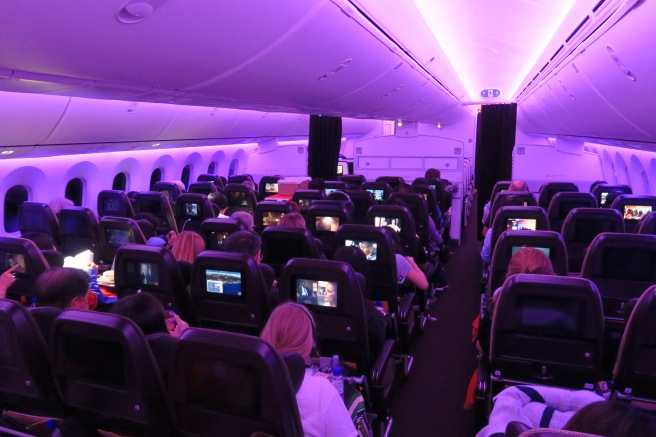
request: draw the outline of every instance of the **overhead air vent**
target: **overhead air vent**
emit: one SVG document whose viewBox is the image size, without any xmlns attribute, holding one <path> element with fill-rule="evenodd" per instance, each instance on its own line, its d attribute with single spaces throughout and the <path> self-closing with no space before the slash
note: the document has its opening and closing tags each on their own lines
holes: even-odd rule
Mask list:
<svg viewBox="0 0 656 437">
<path fill-rule="evenodd" d="M 297 154 L 304 154 L 305 152 L 305 148 L 302 146 L 298 146 L 297 149 Z"/>
<path fill-rule="evenodd" d="M 519 147 L 517 147 L 516 152 L 517 155 L 525 155 L 525 147 L 521 146 Z"/>
<path fill-rule="evenodd" d="M 356 147 L 355 150 L 355 154 L 359 155 L 362 154 L 362 147 Z"/>
<path fill-rule="evenodd" d="M 454 150 L 454 155 L 461 155 L 462 153 L 462 148 L 458 147 L 455 147 Z"/>
</svg>

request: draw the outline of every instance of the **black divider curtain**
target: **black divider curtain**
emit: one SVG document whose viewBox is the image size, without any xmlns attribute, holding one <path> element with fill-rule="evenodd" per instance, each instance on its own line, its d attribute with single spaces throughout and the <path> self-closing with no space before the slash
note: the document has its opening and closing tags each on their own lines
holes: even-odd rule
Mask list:
<svg viewBox="0 0 656 437">
<path fill-rule="evenodd" d="M 495 183 L 500 180 L 510 180 L 512 176 L 512 153 L 515 142 L 516 120 L 516 114 L 517 104 L 511 104 L 484 105 L 478 116 L 475 171 L 476 179 L 478 214 L 477 220 L 478 226 L 478 236 L 481 240 L 483 206 L 488 201 Z"/>
<path fill-rule="evenodd" d="M 325 180 L 337 180 L 337 167 L 341 143 L 342 129 L 342 119 L 338 117 L 332 117 L 312 115 L 310 121 L 308 151 L 308 175 L 311 177 L 319 177 Z"/>
</svg>

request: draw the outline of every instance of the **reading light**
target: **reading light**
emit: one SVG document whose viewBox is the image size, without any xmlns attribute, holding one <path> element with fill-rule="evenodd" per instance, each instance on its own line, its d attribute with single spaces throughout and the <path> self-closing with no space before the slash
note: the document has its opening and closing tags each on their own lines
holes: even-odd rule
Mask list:
<svg viewBox="0 0 656 437">
<path fill-rule="evenodd" d="M 440 129 L 442 128 L 441 123 L 438 122 L 437 124 L 437 128 Z"/>
<path fill-rule="evenodd" d="M 0 154 L 5 155 L 9 155 L 14 153 L 14 151 L 12 150 L 3 150 Z"/>
<path fill-rule="evenodd" d="M 159 147 L 160 145 L 159 141 L 158 143 L 156 143 L 152 144 L 152 147 Z"/>
<path fill-rule="evenodd" d="M 403 125 L 403 122 L 400 118 L 397 122 L 397 126 L 400 127 L 404 126 Z"/>
</svg>

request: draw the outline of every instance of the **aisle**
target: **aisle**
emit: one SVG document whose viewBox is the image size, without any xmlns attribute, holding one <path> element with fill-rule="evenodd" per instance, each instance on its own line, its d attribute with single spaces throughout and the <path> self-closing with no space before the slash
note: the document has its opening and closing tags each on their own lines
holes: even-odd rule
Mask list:
<svg viewBox="0 0 656 437">
<path fill-rule="evenodd" d="M 429 322 L 423 334 L 416 338 L 413 346 L 414 364 L 407 381 L 399 385 L 391 412 L 394 421 L 391 437 L 420 436 L 468 437 L 474 436 L 473 412 L 462 409 L 468 384 L 476 365 L 476 351 L 471 342 L 471 324 L 477 313 L 480 301 L 479 287 L 481 268 L 480 253 L 481 243 L 476 238 L 476 228 L 475 224 L 476 210 L 472 208 L 468 227 L 463 229 L 460 246 L 451 248 L 452 254 L 446 267 L 450 286 L 438 295 L 437 303 L 430 312 L 438 320 Z"/>
</svg>

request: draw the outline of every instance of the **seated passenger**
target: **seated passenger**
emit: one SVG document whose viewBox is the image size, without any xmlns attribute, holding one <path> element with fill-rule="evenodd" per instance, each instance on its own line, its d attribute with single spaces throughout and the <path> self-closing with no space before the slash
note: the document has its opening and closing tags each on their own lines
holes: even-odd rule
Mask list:
<svg viewBox="0 0 656 437">
<path fill-rule="evenodd" d="M 63 267 L 64 263 L 64 255 L 58 251 L 51 236 L 45 233 L 39 232 L 30 232 L 22 235 L 22 238 L 28 239 L 35 243 L 48 263 L 49 267 Z"/>
<path fill-rule="evenodd" d="M 402 284 L 406 279 L 420 289 L 425 291 L 428 287 L 428 281 L 424 273 L 418 265 L 415 262 L 414 258 L 410 256 L 404 256 L 400 254 L 401 246 L 400 238 L 394 230 L 388 226 L 381 227 L 386 231 L 393 241 L 397 268 L 398 283 Z"/>
<path fill-rule="evenodd" d="M 21 236 L 21 238 L 28 239 L 35 243 L 35 244 L 41 251 L 48 250 L 57 250 L 53 240 L 51 236 L 45 233 L 39 232 L 29 232 Z"/>
<path fill-rule="evenodd" d="M 168 381 L 168 374 L 174 354 L 175 341 L 189 325 L 176 314 L 171 311 L 165 311 L 161 302 L 150 293 L 137 293 L 132 295 L 125 296 L 111 307 L 110 312 L 123 316 L 133 321 L 141 330 L 146 337 L 160 369 L 164 381 Z"/>
<path fill-rule="evenodd" d="M 179 261 L 186 261 L 192 265 L 196 256 L 205 249 L 205 244 L 203 238 L 195 232 L 191 231 L 184 231 L 173 238 L 169 238 L 169 246 L 172 246 L 171 250 L 175 259 Z"/>
<path fill-rule="evenodd" d="M 287 213 L 281 217 L 278 226 L 305 229 L 307 229 L 306 224 L 305 218 L 298 212 L 293 212 L 291 213 Z M 326 259 L 325 255 L 323 252 L 323 244 L 320 239 L 314 237 L 313 239 L 322 259 Z"/>
<path fill-rule="evenodd" d="M 484 237 L 486 236 L 494 218 L 495 217 L 490 217 L 493 199 L 491 199 L 485 204 L 484 208 L 482 220 L 483 228 L 482 233 Z M 510 185 L 507 191 L 524 192 L 528 192 L 529 190 L 528 185 L 524 181 L 518 180 L 514 180 Z M 489 251 L 489 242 L 488 244 L 488 253 Z"/>
<path fill-rule="evenodd" d="M 231 218 L 239 220 L 240 222 L 246 230 L 254 230 L 254 220 L 252 215 L 245 211 L 236 211 L 229 217 Z"/>
<path fill-rule="evenodd" d="M 437 225 L 431 216 L 429 214 L 428 219 L 429 245 L 431 250 L 438 250 L 443 244 L 443 239 L 437 229 Z M 412 193 L 414 192 L 411 186 L 407 183 L 403 183 L 398 185 L 395 191 L 402 193 Z"/>
<path fill-rule="evenodd" d="M 228 208 L 228 202 L 227 197 L 222 193 L 218 192 L 214 192 L 207 195 L 208 199 L 212 204 L 214 208 L 215 205 L 218 210 L 217 218 L 231 218 L 225 214 Z"/>
<path fill-rule="evenodd" d="M 551 261 L 545 253 L 538 249 L 531 247 L 522 247 L 513 255 L 509 263 L 506 275 L 506 279 L 516 274 L 525 273 L 548 275 L 555 275 Z M 483 318 L 478 327 L 478 342 L 481 348 L 486 355 L 489 353 L 489 346 L 491 326 L 491 321 L 495 303 L 500 289 L 499 287 L 494 293 L 487 303 L 487 308 Z"/>
<path fill-rule="evenodd" d="M 135 322 L 145 335 L 161 333 L 167 333 L 177 339 L 189 325 L 176 314 L 171 311 L 165 311 L 161 302 L 151 294 L 147 293 L 137 293 L 123 297 L 111 307 L 110 312 L 116 314 L 123 316 Z"/>
<path fill-rule="evenodd" d="M 7 291 L 9 288 L 16 280 L 14 276 L 14 271 L 21 267 L 19 264 L 14 264 L 14 265 L 1 274 L 0 275 L 0 299 L 6 299 Z"/>
<path fill-rule="evenodd" d="M 325 182 L 323 178 L 319 177 L 313 177 L 311 181 L 309 181 L 308 185 L 308 189 L 313 189 L 324 190 L 325 188 Z"/>
<path fill-rule="evenodd" d="M 271 302 L 274 307 L 277 303 L 277 290 L 274 289 L 274 284 L 275 274 L 272 268 L 268 265 L 261 262 L 261 238 L 254 231 L 244 230 L 231 233 L 224 241 L 221 246 L 221 250 L 229 252 L 234 252 L 245 253 L 251 256 L 258 265 L 263 277 L 267 288 L 270 292 Z M 246 213 L 250 218 L 250 214 Z"/>
<path fill-rule="evenodd" d="M 430 168 L 426 170 L 425 174 L 425 178 L 428 179 L 435 179 L 439 180 L 442 187 L 445 188 L 450 185 L 451 185 L 450 181 L 441 178 L 441 173 L 439 169 L 431 168 Z"/>
<path fill-rule="evenodd" d="M 59 212 L 64 208 L 75 206 L 73 201 L 65 197 L 59 197 L 52 199 L 49 203 L 50 208 L 55 215 L 59 218 Z"/>
<path fill-rule="evenodd" d="M 79 269 L 66 267 L 58 267 L 47 270 L 40 274 L 35 283 L 36 305 L 40 307 L 47 306 L 56 307 L 61 309 L 65 309 L 69 308 L 87 310 L 94 309 L 97 302 L 97 295 L 90 291 L 89 282 L 89 275 L 84 271 Z"/>
<path fill-rule="evenodd" d="M 509 263 L 506 275 L 506 279 L 516 274 L 525 273 L 549 275 L 555 275 L 551 261 L 545 253 L 532 247 L 521 247 L 512 257 Z M 494 293 L 487 303 L 487 307 L 483 316 L 479 316 L 473 321 L 472 340 L 476 345 L 478 351 L 486 356 L 489 355 L 490 338 L 493 312 L 500 288 L 494 291 Z M 475 401 L 475 391 L 476 387 L 477 371 L 475 371 L 469 385 L 465 402 L 465 409 L 473 408 Z"/>
<path fill-rule="evenodd" d="M 582 410 L 587 405 L 600 402 L 607 403 L 604 398 L 588 390 L 569 390 L 560 388 L 540 386 L 520 386 L 508 387 L 499 393 L 495 398 L 494 406 L 489 417 L 489 423 L 479 431 L 476 437 L 482 437 L 503 436 L 507 425 L 512 421 L 519 421 L 531 428 L 544 427 L 560 429 L 564 427 L 573 416 L 575 412 Z M 619 436 L 619 434 L 611 433 L 598 434 L 606 436 Z M 633 437 L 639 434 L 621 434 Z"/>
<path fill-rule="evenodd" d="M 357 437 L 357 432 L 346 407 L 338 392 L 325 377 L 314 376 L 308 368 L 296 397 L 303 430 L 306 436 L 329 437 Z M 293 352 L 300 354 L 308 365 L 315 342 L 314 335 L 314 320 L 310 312 L 302 305 L 295 303 L 287 302 L 277 307 L 272 313 L 260 336 L 271 345 L 278 353 Z"/>
<path fill-rule="evenodd" d="M 444 267 L 437 258 L 434 263 L 430 261 L 425 249 L 421 244 L 417 244 L 414 259 L 417 264 L 427 278 L 429 278 L 429 282 L 435 285 L 435 291 L 442 291 L 450 286 L 445 276 Z M 399 229 L 396 223 L 397 218 L 393 220 L 385 226 L 397 232 L 396 236 L 392 235 L 392 238 L 400 250 L 402 244 L 398 233 Z M 400 199 L 389 199 L 385 204 L 394 205 L 405 206 L 405 203 Z M 436 234 L 439 238 L 439 241 L 443 241 L 440 235 Z M 429 217 L 429 224 L 433 219 Z M 434 248 L 435 242 L 430 244 Z M 416 239 L 419 240 L 418 234 Z M 437 232 L 434 226 L 433 229 Z"/>
</svg>

